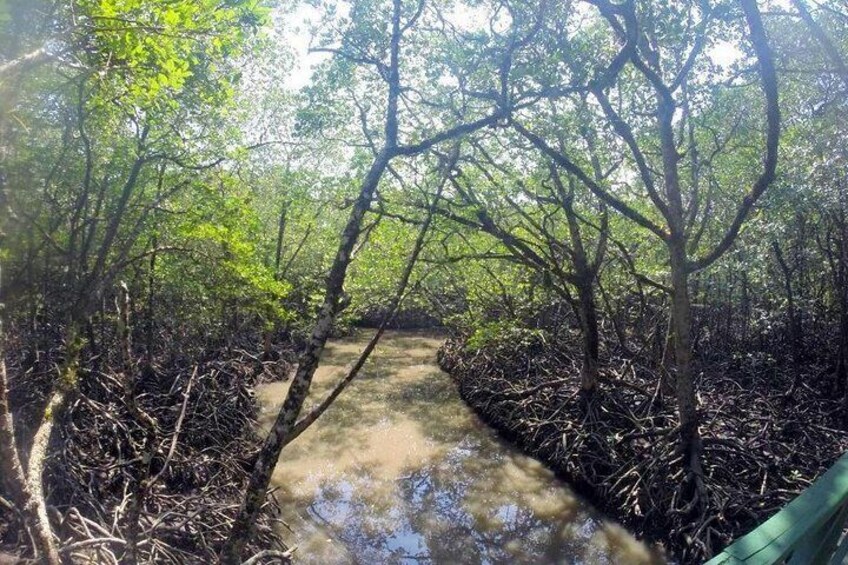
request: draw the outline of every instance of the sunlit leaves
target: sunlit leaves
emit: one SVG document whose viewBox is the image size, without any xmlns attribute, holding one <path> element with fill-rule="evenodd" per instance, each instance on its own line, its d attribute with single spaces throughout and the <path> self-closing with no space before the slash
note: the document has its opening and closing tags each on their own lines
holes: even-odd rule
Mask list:
<svg viewBox="0 0 848 565">
<path fill-rule="evenodd" d="M 236 301 L 245 312 L 253 312 L 268 320 L 281 319 L 287 316 L 282 304 L 290 289 L 290 285 L 277 279 L 274 269 L 263 260 L 262 226 L 247 196 L 240 192 L 232 179 L 223 178 L 220 182 L 229 189 L 223 192 L 212 190 L 202 190 L 204 196 L 197 201 L 189 214 L 177 225 L 177 239 L 189 247 L 196 284 L 201 284 L 202 292 L 209 296 L 215 296 L 217 301 Z"/>
<path fill-rule="evenodd" d="M 211 1 L 184 1 L 163 3 L 152 0 L 83 0 L 76 3 L 73 14 L 68 15 L 75 23 L 70 40 L 83 46 L 80 55 L 88 65 L 100 73 L 101 80 L 111 83 L 123 101 L 146 107 L 169 104 L 173 97 L 189 89 L 208 99 L 224 96 L 231 92 L 232 77 L 219 65 L 222 59 L 238 57 L 247 45 L 246 41 L 263 23 L 268 10 L 257 0 L 244 0 L 222 3 Z"/>
</svg>

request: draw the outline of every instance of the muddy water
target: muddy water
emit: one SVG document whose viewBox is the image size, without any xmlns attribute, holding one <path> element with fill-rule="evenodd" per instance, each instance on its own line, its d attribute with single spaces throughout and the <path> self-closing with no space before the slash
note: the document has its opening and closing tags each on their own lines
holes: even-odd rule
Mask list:
<svg viewBox="0 0 848 565">
<path fill-rule="evenodd" d="M 289 543 L 298 545 L 299 562 L 322 564 L 347 563 L 652 563 L 650 551 L 619 527 L 600 518 L 545 467 L 499 439 L 462 402 L 451 379 L 436 366 L 436 352 L 443 339 L 432 333 L 388 332 L 359 377 L 316 424 L 285 449 L 275 471 L 274 484 L 292 533 L 286 532 Z M 327 346 L 307 406 L 325 394 L 365 344 L 371 333 L 363 332 L 351 338 L 332 341 Z M 273 382 L 257 391 L 263 407 L 262 424 L 269 427 L 289 384 Z"/>
</svg>

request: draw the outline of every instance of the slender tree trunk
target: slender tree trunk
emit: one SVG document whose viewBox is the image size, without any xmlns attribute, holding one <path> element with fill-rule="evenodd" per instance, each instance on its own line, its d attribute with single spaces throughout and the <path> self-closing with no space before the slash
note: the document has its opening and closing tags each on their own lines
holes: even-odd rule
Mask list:
<svg viewBox="0 0 848 565">
<path fill-rule="evenodd" d="M 25 473 L 17 448 L 14 429 L 14 420 L 9 403 L 9 384 L 5 361 L 5 338 L 0 318 L 0 453 L 0 472 L 14 504 L 23 513 L 29 534 L 33 542 L 36 555 L 42 562 L 51 565 L 58 565 L 60 560 L 47 513 L 42 484 L 43 466 L 46 456 L 55 410 L 61 405 L 62 397 L 53 394 L 45 410 L 44 420 L 35 434 L 29 456 L 28 468 Z"/>
<path fill-rule="evenodd" d="M 283 276 L 281 269 L 284 238 L 287 224 L 287 214 L 289 203 L 285 201 L 281 207 L 279 218 L 274 259 L 274 272 L 277 280 L 281 280 Z M 263 339 L 263 360 L 268 361 L 272 359 L 273 338 L 279 329 L 277 321 L 275 319 L 273 326 L 263 329 L 262 337 Z"/>
<path fill-rule="evenodd" d="M 9 403 L 9 386 L 5 360 L 5 353 L 2 334 L 0 332 L 0 454 L 0 479 L 4 488 L 17 510 L 21 512 L 26 522 L 26 528 L 33 540 L 37 540 L 41 531 L 29 527 L 37 522 L 27 511 L 29 507 L 29 497 L 27 489 L 26 477 L 17 448 L 14 429 L 14 420 Z M 36 542 L 38 548 L 48 544 Z"/>
<path fill-rule="evenodd" d="M 13 502 L 22 511 L 26 505 L 26 477 L 19 457 L 14 434 L 14 421 L 8 400 L 9 394 L 8 380 L 5 361 L 5 352 L 0 344 L 0 450 L 4 454 L 0 459 L 0 472 L 2 476 L 3 483 Z"/>
<path fill-rule="evenodd" d="M 58 387 L 51 395 L 43 415 L 42 420 L 32 441 L 27 470 L 27 489 L 28 495 L 27 512 L 30 522 L 30 528 L 34 536 L 33 540 L 38 554 L 42 562 L 52 565 L 59 565 L 61 561 L 53 535 L 48 515 L 43 483 L 43 475 L 49 447 L 50 439 L 61 409 L 64 404 L 66 393 L 62 387 Z M 68 373 L 76 371 L 76 359 L 73 368 L 68 368 Z M 63 378 L 71 376 L 66 373 Z"/>
<path fill-rule="evenodd" d="M 396 314 L 405 296 L 408 284 L 421 252 L 424 247 L 436 207 L 447 179 L 447 175 L 451 174 L 458 155 L 458 145 L 450 160 L 446 163 L 443 177 L 439 184 L 436 194 L 427 212 L 396 288 L 395 293 L 377 330 L 347 374 L 320 403 L 315 406 L 304 416 L 298 420 L 285 441 L 284 446 L 295 439 L 317 420 L 355 378 L 378 343 L 388 325 Z"/>
<path fill-rule="evenodd" d="M 845 390 L 843 399 L 845 410 L 845 418 L 848 422 L 848 222 L 845 222 L 843 217 L 839 270 L 838 280 L 839 306 L 839 336 L 835 379 L 838 386 L 842 386 Z"/>
<path fill-rule="evenodd" d="M 275 259 L 274 263 L 276 276 L 280 277 L 280 272 L 282 255 L 284 238 L 286 228 L 287 218 L 288 202 L 286 202 L 282 205 L 279 218 L 275 254 Z"/>
<path fill-rule="evenodd" d="M 269 329 L 267 328 L 263 330 L 262 338 L 263 336 L 263 350 L 262 359 L 265 361 L 270 361 L 272 358 L 273 343 L 273 339 L 274 329 Z"/>
<path fill-rule="evenodd" d="M 152 248 L 148 267 L 147 296 L 147 306 L 145 330 L 145 369 L 152 374 L 153 368 L 154 344 L 155 314 L 155 291 L 156 287 L 155 282 L 155 278 L 157 255 L 157 238 L 153 237 L 151 242 Z"/>
<path fill-rule="evenodd" d="M 846 391 L 843 398 L 845 410 L 845 418 L 848 422 L 848 298 L 841 299 L 840 326 L 840 331 L 837 358 L 835 377 L 837 383 L 841 383 Z"/>
<path fill-rule="evenodd" d="M 787 311 L 789 330 L 789 341 L 792 360 L 795 367 L 795 376 L 792 388 L 794 390 L 799 383 L 802 352 L 803 348 L 801 327 L 796 312 L 795 298 L 792 283 L 792 273 L 785 259 L 781 249 L 778 243 L 775 240 L 772 245 L 783 279 L 783 284 L 787 302 Z"/>
<path fill-rule="evenodd" d="M 750 313 L 751 309 L 750 304 L 750 297 L 748 277 L 747 272 L 743 271 L 741 275 L 742 286 L 741 293 L 741 308 L 740 308 L 742 319 L 742 330 L 741 343 L 746 344 L 748 343 L 748 336 L 750 321 Z"/>
<path fill-rule="evenodd" d="M 278 416 L 257 457 L 244 497 L 228 539 L 222 551 L 221 559 L 224 564 L 236 565 L 241 562 L 242 553 L 252 534 L 254 523 L 265 500 L 267 488 L 280 453 L 297 420 L 307 395 L 324 346 L 330 335 L 343 292 L 343 286 L 353 250 L 359 237 L 363 219 L 369 207 L 379 181 L 388 164 L 389 154 L 384 151 L 377 156 L 360 188 L 359 195 L 352 209 L 326 283 L 325 297 L 309 341 L 299 360 L 298 367 Z"/>
<path fill-rule="evenodd" d="M 665 332 L 663 336 L 662 350 L 660 360 L 662 368 L 666 371 L 672 371 L 675 363 L 674 358 L 674 322 L 673 318 L 674 314 L 673 309 L 669 313 L 668 319 L 665 328 Z"/>
<path fill-rule="evenodd" d="M 597 385 L 599 360 L 599 337 L 597 311 L 593 288 L 593 277 L 585 272 L 579 279 L 577 286 L 579 311 L 583 346 L 583 364 L 581 370 L 581 391 L 585 396 L 593 393 Z"/>
<path fill-rule="evenodd" d="M 630 348 L 624 328 L 626 321 L 622 319 L 621 308 L 616 311 L 610 298 L 600 281 L 598 283 L 598 289 L 602 299 L 605 310 L 614 330 L 619 346 L 626 355 L 630 356 L 634 353 Z"/>
<path fill-rule="evenodd" d="M 4 454 L 0 458 L 0 478 L 3 482 L 14 504 L 22 511 L 26 505 L 26 479 L 17 448 L 14 429 L 14 420 L 9 402 L 9 384 L 5 361 L 5 338 L 2 315 L 2 303 L 0 303 L 0 453 Z M 3 273 L 0 269 L 0 278 Z"/>
<path fill-rule="evenodd" d="M 132 360 L 131 331 L 130 320 L 130 297 L 126 283 L 121 283 L 116 301 L 118 317 L 118 334 L 120 350 L 125 402 L 134 417 L 138 409 L 136 405 L 134 374 Z M 126 545 L 125 552 L 121 560 L 122 564 L 133 565 L 138 563 L 137 547 L 140 528 L 139 522 L 142 508 L 144 503 L 141 488 L 143 478 L 144 456 L 146 448 L 140 453 L 133 447 L 134 454 L 138 461 L 133 464 L 130 470 L 132 478 L 130 496 L 127 506 L 126 525 Z"/>
<path fill-rule="evenodd" d="M 838 379 L 845 383 L 846 389 L 848 389 L 848 299 L 841 300 L 840 315 L 840 321 L 839 325 L 840 331 L 838 343 L 837 366 L 836 372 Z M 846 403 L 848 403 L 848 394 L 846 394 Z"/>
<path fill-rule="evenodd" d="M 77 383 L 80 357 L 83 341 L 79 335 L 78 323 L 73 321 L 68 324 L 66 351 L 66 358 L 51 392 L 47 404 L 43 410 L 42 419 L 33 437 L 26 472 L 27 513 L 37 552 L 42 562 L 52 565 L 57 565 L 61 562 L 49 520 L 43 482 L 43 476 L 53 431 L 64 407 L 68 393 L 75 388 Z"/>
</svg>

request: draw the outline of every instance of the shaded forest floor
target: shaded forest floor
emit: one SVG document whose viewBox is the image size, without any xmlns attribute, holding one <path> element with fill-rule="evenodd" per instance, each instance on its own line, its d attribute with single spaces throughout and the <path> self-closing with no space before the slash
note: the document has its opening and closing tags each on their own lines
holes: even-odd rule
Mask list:
<svg viewBox="0 0 848 565">
<path fill-rule="evenodd" d="M 807 364 L 800 386 L 789 396 L 795 372 L 790 368 L 757 356 L 738 356 L 702 364 L 699 385 L 707 499 L 695 505 L 687 504 L 685 477 L 677 450 L 673 398 L 663 398 L 657 371 L 640 363 L 638 358 L 613 358 L 603 372 L 600 389 L 588 404 L 579 397 L 578 344 L 566 341 L 552 342 L 524 337 L 496 341 L 476 350 L 463 348 L 466 340 L 459 336 L 448 341 L 440 352 L 440 365 L 456 379 L 462 397 L 483 419 L 530 454 L 539 457 L 599 507 L 641 537 L 663 544 L 674 559 L 693 564 L 720 551 L 728 542 L 749 531 L 800 493 L 848 448 L 840 397 L 832 392 L 821 367 Z"/>
<path fill-rule="evenodd" d="M 170 354 L 153 357 L 152 367 L 140 362 L 136 367 L 134 396 L 141 419 L 128 407 L 124 377 L 113 351 L 118 348 L 108 340 L 95 350 L 87 346 L 83 351 L 78 387 L 59 415 L 44 476 L 46 497 L 54 533 L 59 536 L 62 557 L 73 562 L 116 563 L 122 560 L 129 529 L 128 514 L 134 499 L 142 499 L 139 517 L 139 561 L 161 563 L 216 562 L 247 484 L 253 459 L 260 446 L 256 421 L 258 410 L 254 389 L 259 382 L 280 379 L 290 367 L 290 359 L 262 360 L 258 336 L 245 335 L 220 348 L 188 351 L 175 348 Z M 26 457 L 25 445 L 29 445 L 62 357 L 61 348 L 43 346 L 45 336 L 10 336 L 7 343 L 12 405 L 16 407 L 16 427 L 21 455 Z M 10 554 L 24 560 L 32 553 L 22 518 L 14 509 L 0 504 L 0 555 Z M 256 522 L 257 534 L 249 548 L 251 555 L 266 548 L 286 550 L 280 538 L 276 504 L 272 499 Z"/>
</svg>

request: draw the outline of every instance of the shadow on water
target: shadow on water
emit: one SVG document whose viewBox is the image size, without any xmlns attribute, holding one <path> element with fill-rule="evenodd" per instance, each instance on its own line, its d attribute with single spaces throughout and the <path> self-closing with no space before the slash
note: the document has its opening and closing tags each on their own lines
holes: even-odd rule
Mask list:
<svg viewBox="0 0 848 565">
<path fill-rule="evenodd" d="M 543 465 L 498 439 L 461 401 L 449 376 L 440 371 L 434 359 L 442 337 L 426 332 L 389 331 L 359 377 L 316 424 L 285 449 L 273 476 L 286 521 L 291 525 L 302 563 L 652 563 L 652 553 L 619 527 L 600 519 Z M 324 396 L 365 344 L 371 333 L 364 332 L 353 337 L 328 343 L 307 404 Z M 263 409 L 261 424 L 269 426 L 284 396 L 288 383 L 271 383 L 257 391 Z"/>
</svg>

